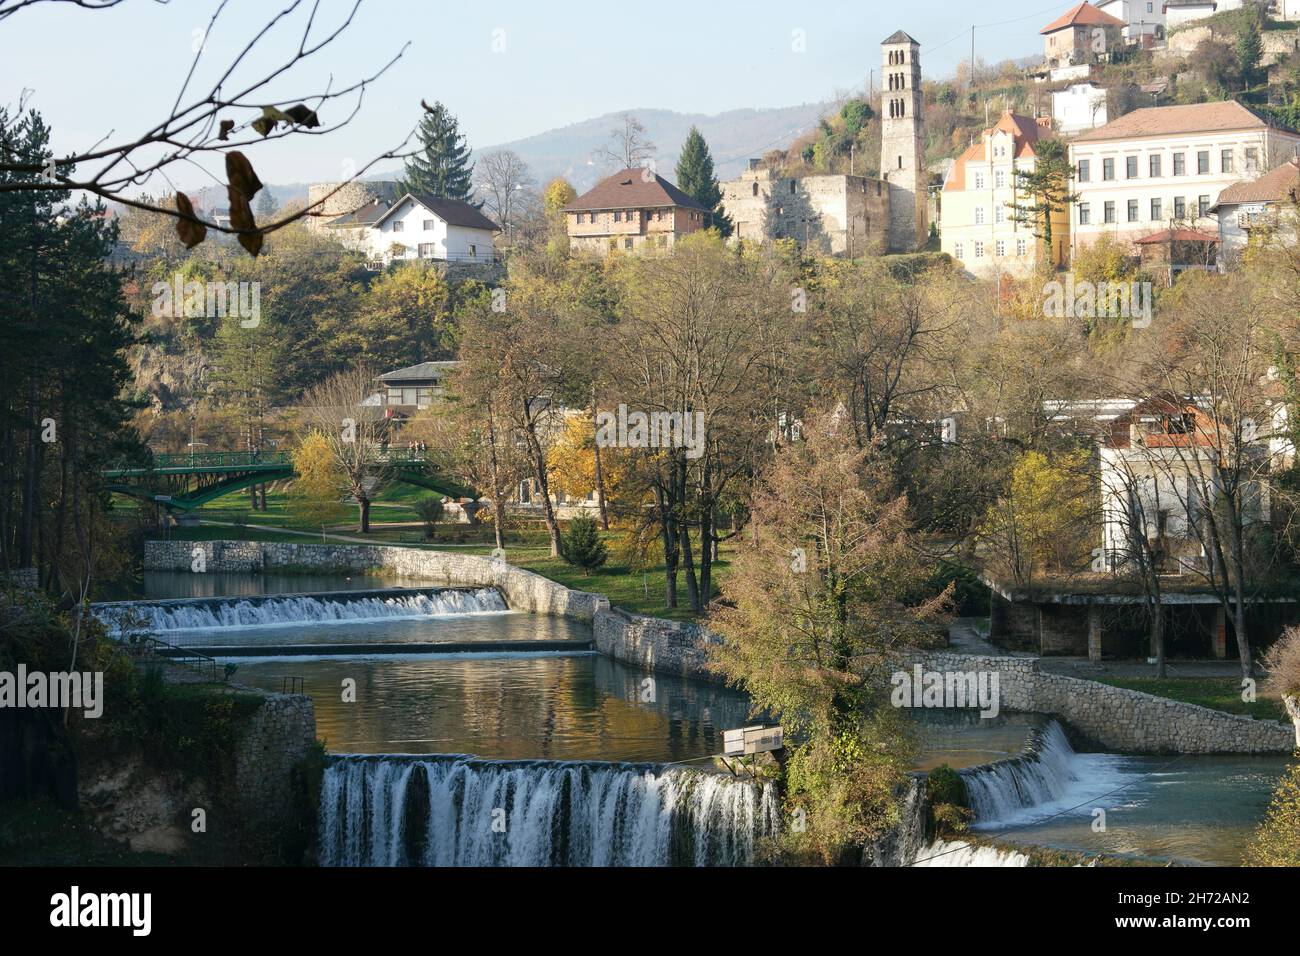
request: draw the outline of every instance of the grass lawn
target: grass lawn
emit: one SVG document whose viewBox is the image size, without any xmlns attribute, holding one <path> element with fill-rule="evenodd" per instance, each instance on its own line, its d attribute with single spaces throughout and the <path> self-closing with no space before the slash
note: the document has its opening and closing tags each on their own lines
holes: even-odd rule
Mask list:
<svg viewBox="0 0 1300 956">
<path fill-rule="evenodd" d="M 1202 678 L 1092 678 L 1101 683 L 1142 692 L 1229 713 L 1249 716 L 1265 720 L 1286 720 L 1286 715 L 1280 700 L 1261 697 L 1253 702 L 1242 701 L 1240 678 Z"/>
</svg>

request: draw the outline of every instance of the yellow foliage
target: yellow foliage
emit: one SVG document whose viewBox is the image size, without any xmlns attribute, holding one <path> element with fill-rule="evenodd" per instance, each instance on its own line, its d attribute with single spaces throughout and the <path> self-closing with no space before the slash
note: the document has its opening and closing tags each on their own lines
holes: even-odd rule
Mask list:
<svg viewBox="0 0 1300 956">
<path fill-rule="evenodd" d="M 289 506 L 292 513 L 305 523 L 313 526 L 329 524 L 341 520 L 347 512 L 341 502 L 346 486 L 327 438 L 318 431 L 311 431 L 291 454 L 297 476 L 289 492 Z"/>
</svg>

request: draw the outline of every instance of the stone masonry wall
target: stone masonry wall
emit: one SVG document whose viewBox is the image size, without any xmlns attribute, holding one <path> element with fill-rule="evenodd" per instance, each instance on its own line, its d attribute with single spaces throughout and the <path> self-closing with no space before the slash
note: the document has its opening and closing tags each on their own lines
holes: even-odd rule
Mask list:
<svg viewBox="0 0 1300 956">
<path fill-rule="evenodd" d="M 252 716 L 238 743 L 235 755 L 235 791 L 243 824 L 254 832 L 282 833 L 299 825 L 300 807 L 296 799 L 294 768 L 310 751 L 317 741 L 313 699 L 304 695 L 267 694 L 262 705 Z"/>
<path fill-rule="evenodd" d="M 1050 714 L 1063 720 L 1075 741 L 1088 748 L 1127 753 L 1291 753 L 1296 743 L 1291 725 L 1235 715 L 1088 680 L 1040 672 L 1037 659 L 933 653 L 917 657 L 925 670 L 998 672 L 1000 709 Z"/>
<path fill-rule="evenodd" d="M 718 635 L 696 624 L 629 614 L 616 609 L 603 609 L 594 616 L 593 627 L 596 648 L 601 652 L 623 662 L 685 677 L 721 682 L 721 677 L 707 669 L 707 646 L 721 641 Z"/>
</svg>

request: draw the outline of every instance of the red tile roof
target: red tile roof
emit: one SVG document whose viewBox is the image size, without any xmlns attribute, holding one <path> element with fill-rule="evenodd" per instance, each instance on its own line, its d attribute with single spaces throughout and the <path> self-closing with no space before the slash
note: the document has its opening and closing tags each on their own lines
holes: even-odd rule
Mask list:
<svg viewBox="0 0 1300 956">
<path fill-rule="evenodd" d="M 1040 34 L 1048 34 L 1068 27 L 1081 26 L 1125 26 L 1126 22 L 1102 11 L 1088 2 L 1082 2 L 1041 30 Z"/>
<path fill-rule="evenodd" d="M 1162 243 L 1174 241 L 1181 242 L 1219 242 L 1218 234 L 1210 234 L 1187 228 L 1181 229 L 1165 229 L 1135 240 L 1136 244 L 1142 245 Z"/>
<path fill-rule="evenodd" d="M 705 209 L 702 205 L 662 177 L 646 169 L 636 168 L 626 168 L 604 179 L 589 191 L 562 208 L 567 211 L 572 211 L 677 206 L 700 210 Z"/>
<path fill-rule="evenodd" d="M 1075 142 L 1103 141 L 1148 136 L 1267 128 L 1269 124 L 1237 101 L 1219 101 L 1207 103 L 1143 108 L 1131 112 L 1101 127 L 1084 132 L 1075 138 Z"/>
<path fill-rule="evenodd" d="M 1233 204 L 1247 202 L 1278 202 L 1293 201 L 1300 192 L 1300 160 L 1292 159 L 1252 181 L 1242 181 L 1232 184 L 1221 191 L 1215 205 Z"/>
<path fill-rule="evenodd" d="M 995 126 L 985 130 L 984 135 L 999 131 L 1011 134 L 1014 138 L 1015 157 L 1019 159 L 1031 158 L 1036 155 L 1033 146 L 1044 133 L 1050 133 L 1050 130 L 1044 129 L 1035 119 L 1006 111 Z M 954 163 L 952 170 L 944 185 L 944 190 L 962 190 L 966 189 L 965 176 L 965 166 L 969 162 L 986 160 L 985 149 L 985 136 L 981 135 L 980 140 L 967 149 Z"/>
</svg>

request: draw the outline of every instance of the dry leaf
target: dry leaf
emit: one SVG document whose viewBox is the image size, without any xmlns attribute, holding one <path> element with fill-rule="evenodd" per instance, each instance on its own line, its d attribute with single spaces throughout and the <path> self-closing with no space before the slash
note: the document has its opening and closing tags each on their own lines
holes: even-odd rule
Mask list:
<svg viewBox="0 0 1300 956">
<path fill-rule="evenodd" d="M 227 190 L 230 209 L 231 225 L 237 232 L 239 244 L 255 257 L 259 254 L 263 244 L 263 235 L 257 228 L 247 196 L 233 185 L 229 185 Z"/>
<path fill-rule="evenodd" d="M 314 111 L 302 104 L 298 104 L 285 111 L 292 119 L 297 124 L 309 128 L 315 128 L 320 126 L 319 119 Z"/>
<path fill-rule="evenodd" d="M 178 192 L 176 196 L 177 209 L 182 214 L 177 220 L 176 228 L 178 236 L 186 248 L 191 248 L 203 242 L 206 236 L 207 229 L 205 225 L 196 218 L 192 204 L 186 195 Z"/>
<path fill-rule="evenodd" d="M 222 141 L 226 141 L 235 124 L 233 120 L 226 119 L 221 121 L 220 125 L 218 138 Z"/>
<path fill-rule="evenodd" d="M 226 169 L 229 186 L 239 190 L 249 201 L 253 198 L 263 185 L 246 156 L 240 151 L 231 151 L 225 154 Z"/>
</svg>

